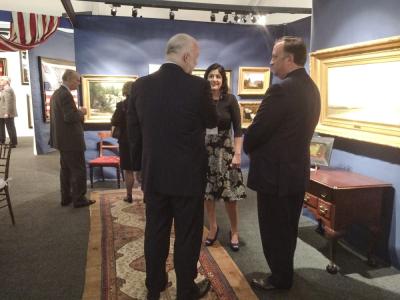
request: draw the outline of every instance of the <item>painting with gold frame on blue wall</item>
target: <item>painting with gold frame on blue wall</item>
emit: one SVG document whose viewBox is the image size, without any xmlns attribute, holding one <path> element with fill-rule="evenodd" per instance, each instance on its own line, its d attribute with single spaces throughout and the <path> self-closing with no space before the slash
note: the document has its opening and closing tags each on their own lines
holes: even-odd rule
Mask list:
<svg viewBox="0 0 400 300">
<path fill-rule="evenodd" d="M 134 81 L 139 77 L 136 75 L 90 75 L 86 74 L 81 76 L 82 82 L 82 92 L 83 104 L 87 109 L 87 114 L 85 117 L 85 123 L 110 123 L 112 115 L 116 108 L 116 104 L 124 99 L 122 92 L 122 88 L 125 83 L 129 81 Z"/>
</svg>

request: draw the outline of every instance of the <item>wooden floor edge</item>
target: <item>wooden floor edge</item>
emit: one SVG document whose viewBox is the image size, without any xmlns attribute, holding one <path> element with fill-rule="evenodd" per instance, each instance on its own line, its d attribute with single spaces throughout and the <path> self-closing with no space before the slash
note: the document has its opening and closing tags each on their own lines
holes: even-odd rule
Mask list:
<svg viewBox="0 0 400 300">
<path fill-rule="evenodd" d="M 238 299 L 243 299 L 250 300 L 254 299 L 257 300 L 258 298 L 250 286 L 247 280 L 236 264 L 228 253 L 221 244 L 217 241 L 214 245 L 208 248 L 210 253 L 218 265 L 230 285 L 234 291 Z M 204 239 L 207 235 L 208 231 L 205 227 L 203 235 Z"/>
<path fill-rule="evenodd" d="M 84 292 L 83 290 L 82 300 L 96 300 L 101 299 L 101 267 L 102 261 L 101 257 L 102 253 L 101 244 L 101 229 L 100 206 L 99 196 L 97 192 L 91 192 L 90 199 L 96 200 L 95 204 L 90 206 L 90 226 L 88 246 L 87 253 Z"/>
</svg>

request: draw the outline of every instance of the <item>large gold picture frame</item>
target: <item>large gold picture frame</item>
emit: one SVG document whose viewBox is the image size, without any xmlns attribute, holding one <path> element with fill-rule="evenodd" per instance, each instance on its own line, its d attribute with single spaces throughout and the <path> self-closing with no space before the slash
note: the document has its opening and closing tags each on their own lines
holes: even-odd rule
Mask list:
<svg viewBox="0 0 400 300">
<path fill-rule="evenodd" d="M 242 96 L 251 95 L 264 95 L 269 86 L 270 78 L 270 69 L 266 67 L 239 67 L 238 93 L 238 95 Z"/>
<path fill-rule="evenodd" d="M 243 128 L 247 128 L 252 123 L 261 103 L 261 100 L 241 100 L 243 101 L 238 101 L 240 109 L 241 119 L 241 127 Z"/>
<path fill-rule="evenodd" d="M 87 109 L 87 114 L 85 117 L 85 122 L 90 123 L 110 123 L 113 112 L 115 111 L 117 102 L 121 101 L 125 98 L 122 94 L 122 88 L 124 84 L 129 81 L 134 81 L 139 77 L 135 75 L 129 76 L 93 75 L 82 75 L 82 90 L 83 104 Z"/>
<path fill-rule="evenodd" d="M 396 147 L 400 149 L 400 92 L 398 80 L 398 71 L 400 67 L 400 36 L 322 50 L 310 54 L 311 61 L 311 76 L 319 88 L 321 95 L 321 113 L 319 123 L 316 129 L 317 132 Z"/>
</svg>

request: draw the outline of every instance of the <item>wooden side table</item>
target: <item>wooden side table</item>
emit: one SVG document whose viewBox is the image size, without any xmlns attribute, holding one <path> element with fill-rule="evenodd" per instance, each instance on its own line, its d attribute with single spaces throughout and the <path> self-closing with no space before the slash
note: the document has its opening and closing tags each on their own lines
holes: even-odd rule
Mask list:
<svg viewBox="0 0 400 300">
<path fill-rule="evenodd" d="M 375 264 L 372 254 L 381 229 L 381 215 L 385 192 L 391 188 L 391 184 L 352 172 L 342 170 L 326 169 L 320 169 L 311 172 L 310 180 L 310 184 L 305 196 L 304 204 L 315 217 L 319 223 L 317 231 L 329 239 L 330 247 L 330 262 L 326 268 L 329 273 L 333 274 L 337 273 L 337 267 L 335 263 L 335 250 L 338 238 L 344 235 L 348 227 L 352 224 L 362 224 L 367 226 L 372 234 L 369 248 L 367 252 L 368 261 L 371 265 Z"/>
</svg>

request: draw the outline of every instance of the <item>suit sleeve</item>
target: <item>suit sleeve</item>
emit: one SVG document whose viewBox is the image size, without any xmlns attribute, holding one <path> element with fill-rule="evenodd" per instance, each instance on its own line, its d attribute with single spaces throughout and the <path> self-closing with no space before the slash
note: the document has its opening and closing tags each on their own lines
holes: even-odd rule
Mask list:
<svg viewBox="0 0 400 300">
<path fill-rule="evenodd" d="M 122 110 L 122 102 L 118 102 L 120 103 L 117 103 L 116 109 L 113 114 L 111 120 L 111 125 L 114 126 L 121 126 L 120 122 L 121 118 Z"/>
<path fill-rule="evenodd" d="M 218 121 L 218 117 L 216 109 L 216 105 L 214 103 L 212 99 L 211 92 L 211 90 L 209 82 L 205 82 L 204 87 L 202 99 L 203 99 L 202 103 L 203 107 L 202 108 L 203 120 L 205 120 L 205 127 L 208 128 L 213 128 L 217 126 Z"/>
<path fill-rule="evenodd" d="M 75 107 L 72 95 L 68 94 L 64 94 L 66 95 L 60 95 L 61 97 L 61 110 L 62 108 L 64 122 L 69 123 L 71 123 L 82 122 L 84 116 L 82 112 L 81 112 Z"/>
<path fill-rule="evenodd" d="M 280 85 L 273 85 L 268 90 L 260 106 L 252 123 L 248 128 L 244 137 L 243 146 L 244 152 L 248 154 L 252 152 L 260 146 L 268 141 L 283 121 L 286 113 L 286 104 L 284 91 Z"/>
<path fill-rule="evenodd" d="M 133 166 L 134 170 L 137 171 L 141 169 L 141 163 L 143 147 L 142 138 L 142 133 L 138 115 L 136 105 L 136 84 L 134 83 L 132 87 L 131 94 L 128 99 L 127 122 L 127 126 L 129 146 L 131 159 Z"/>
</svg>

